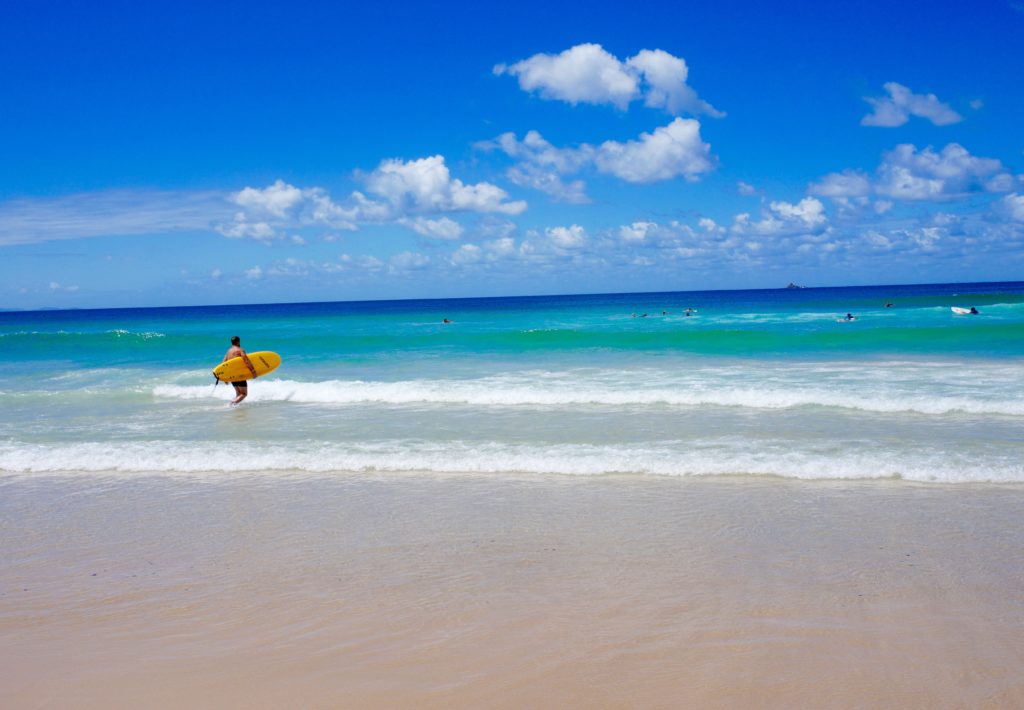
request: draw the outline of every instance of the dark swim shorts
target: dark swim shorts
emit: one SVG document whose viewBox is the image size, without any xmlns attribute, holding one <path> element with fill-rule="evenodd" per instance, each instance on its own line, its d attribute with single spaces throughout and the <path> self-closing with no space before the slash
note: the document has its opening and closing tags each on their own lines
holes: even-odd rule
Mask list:
<svg viewBox="0 0 1024 710">
<path fill-rule="evenodd" d="M 245 389 L 247 388 L 247 381 L 243 380 L 244 381 L 231 382 L 232 385 Z"/>
</svg>

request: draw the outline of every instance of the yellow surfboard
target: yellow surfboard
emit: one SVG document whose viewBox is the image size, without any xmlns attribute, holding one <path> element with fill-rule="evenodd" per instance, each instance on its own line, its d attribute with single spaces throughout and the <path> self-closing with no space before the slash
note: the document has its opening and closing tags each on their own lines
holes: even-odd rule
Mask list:
<svg viewBox="0 0 1024 710">
<path fill-rule="evenodd" d="M 239 356 L 223 362 L 213 370 L 213 374 L 219 381 L 228 382 L 234 382 L 253 379 L 266 374 L 277 368 L 281 362 L 281 357 L 276 353 L 269 351 L 260 351 L 252 353 L 248 353 L 246 358 Z"/>
</svg>

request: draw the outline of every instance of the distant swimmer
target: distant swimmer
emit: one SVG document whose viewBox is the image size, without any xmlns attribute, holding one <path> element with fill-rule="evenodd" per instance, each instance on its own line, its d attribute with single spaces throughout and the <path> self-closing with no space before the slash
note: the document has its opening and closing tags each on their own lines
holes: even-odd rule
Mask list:
<svg viewBox="0 0 1024 710">
<path fill-rule="evenodd" d="M 444 318 L 442 322 L 444 323 L 442 324 L 450 324 L 453 322 L 447 318 Z"/>
<path fill-rule="evenodd" d="M 249 362 L 248 357 L 244 350 L 240 346 L 240 339 L 238 335 L 231 338 L 231 346 L 227 351 L 222 361 L 222 363 L 237 357 L 242 357 L 249 366 L 250 370 L 255 371 Z M 231 382 L 237 395 L 230 405 L 236 405 L 242 402 L 247 396 L 247 381 L 243 380 L 239 381 Z"/>
<path fill-rule="evenodd" d="M 886 308 L 892 308 L 893 306 L 893 304 L 891 302 L 887 302 L 885 305 Z"/>
<path fill-rule="evenodd" d="M 969 311 L 969 314 L 979 314 L 979 312 L 976 308 L 972 306 Z"/>
<path fill-rule="evenodd" d="M 856 320 L 856 317 L 851 314 L 852 313 L 847 313 L 845 317 L 845 320 L 849 321 Z"/>
</svg>

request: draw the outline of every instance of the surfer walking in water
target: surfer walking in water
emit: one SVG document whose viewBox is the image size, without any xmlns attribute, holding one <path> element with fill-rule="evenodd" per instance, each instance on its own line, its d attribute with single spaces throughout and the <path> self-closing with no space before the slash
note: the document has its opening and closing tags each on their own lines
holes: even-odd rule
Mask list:
<svg viewBox="0 0 1024 710">
<path fill-rule="evenodd" d="M 244 350 L 240 346 L 240 339 L 238 335 L 231 338 L 231 346 L 227 351 L 222 361 L 225 362 L 236 357 L 242 357 L 251 370 L 253 366 L 248 362 L 248 357 Z M 247 381 L 241 380 L 239 381 L 231 382 L 237 396 L 230 404 L 236 405 L 242 402 L 247 396 Z"/>
</svg>

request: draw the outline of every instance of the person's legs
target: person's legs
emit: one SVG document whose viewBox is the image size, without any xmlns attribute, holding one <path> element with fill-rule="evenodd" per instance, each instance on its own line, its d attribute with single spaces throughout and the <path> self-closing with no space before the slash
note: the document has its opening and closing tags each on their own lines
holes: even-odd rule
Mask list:
<svg viewBox="0 0 1024 710">
<path fill-rule="evenodd" d="M 242 381 L 232 383 L 234 387 L 237 397 L 230 403 L 233 405 L 237 405 L 247 397 L 247 382 Z"/>
</svg>

